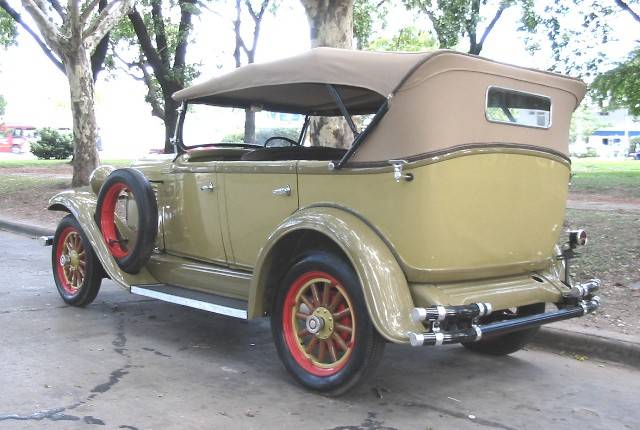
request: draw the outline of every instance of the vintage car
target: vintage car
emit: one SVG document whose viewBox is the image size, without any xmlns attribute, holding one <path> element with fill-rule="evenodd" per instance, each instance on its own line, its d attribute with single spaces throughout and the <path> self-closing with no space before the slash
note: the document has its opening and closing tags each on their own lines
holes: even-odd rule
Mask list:
<svg viewBox="0 0 640 430">
<path fill-rule="evenodd" d="M 175 139 L 176 153 L 138 161 L 123 170 L 101 165 L 92 175 L 90 189 L 65 191 L 52 198 L 48 209 L 67 212 L 53 237 L 42 239 L 53 246 L 52 265 L 55 282 L 64 302 L 83 307 L 96 298 L 102 278 L 108 277 L 132 293 L 243 319 L 270 317 L 274 344 L 285 367 L 300 384 L 334 396 L 354 386 L 374 369 L 387 342 L 416 346 L 460 343 L 472 351 L 498 355 L 511 353 L 523 347 L 543 324 L 584 315 L 599 307 L 597 279 L 573 285 L 567 268 L 577 246 L 587 243 L 584 231 L 562 231 L 572 162 L 567 154 L 570 117 L 586 92 L 581 81 L 550 73 L 517 67 L 447 50 L 424 53 L 382 53 L 320 48 L 287 59 L 244 67 L 175 93 L 174 98 L 182 103 Z M 260 146 L 252 143 L 257 130 L 237 141 L 248 116 L 276 130 L 300 120 L 297 140 L 275 133 Z M 334 131 L 346 124 L 355 138 L 330 142 L 337 147 L 305 145 L 310 133 L 337 122 L 330 136 L 344 136 Z M 240 126 L 230 126 L 235 113 L 242 119 Z"/>
</svg>

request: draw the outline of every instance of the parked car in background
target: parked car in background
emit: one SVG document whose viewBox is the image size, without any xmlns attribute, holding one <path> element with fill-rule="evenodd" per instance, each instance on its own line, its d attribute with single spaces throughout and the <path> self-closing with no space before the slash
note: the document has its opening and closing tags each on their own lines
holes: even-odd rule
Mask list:
<svg viewBox="0 0 640 430">
<path fill-rule="evenodd" d="M 525 346 L 541 324 L 582 316 L 598 308 L 598 279 L 573 285 L 567 267 L 577 245 L 587 244 L 584 231 L 570 231 L 562 248 L 557 246 L 562 232 L 571 166 L 568 149 L 570 117 L 586 93 L 584 82 L 561 75 L 517 67 L 451 51 L 408 54 L 318 48 L 301 55 L 269 63 L 250 65 L 178 92 L 173 97 L 182 104 L 175 140 L 176 153 L 144 158 L 125 170 L 102 165 L 92 173 L 91 188 L 66 191 L 50 199 L 49 210 L 67 211 L 54 236 L 43 241 L 52 246 L 52 276 L 65 303 L 82 307 L 94 300 L 104 277 L 137 294 L 243 319 L 270 317 L 277 354 L 294 379 L 309 389 L 337 396 L 367 377 L 379 361 L 386 343 L 420 346 L 460 343 L 473 352 L 497 355 L 511 354 Z M 330 146 L 304 146 L 305 136 L 330 117 L 342 119 L 355 137 L 329 132 Z M 273 132 L 260 146 L 235 137 L 244 127 L 245 109 L 254 111 L 257 137 L 263 124 Z M 271 112 L 296 115 L 298 133 L 293 138 L 274 131 Z"/>
<path fill-rule="evenodd" d="M 31 142 L 37 138 L 37 130 L 35 126 L 12 125 L 0 125 L 0 152 L 11 152 L 17 154 L 29 152 Z"/>
</svg>

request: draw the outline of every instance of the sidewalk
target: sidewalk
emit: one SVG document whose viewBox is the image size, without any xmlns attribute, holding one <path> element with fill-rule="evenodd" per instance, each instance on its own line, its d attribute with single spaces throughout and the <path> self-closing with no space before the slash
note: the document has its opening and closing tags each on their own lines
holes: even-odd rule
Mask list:
<svg viewBox="0 0 640 430">
<path fill-rule="evenodd" d="M 532 346 L 558 353 L 573 355 L 577 358 L 584 359 L 598 359 L 612 361 L 640 368 L 640 334 L 628 335 L 600 329 L 596 330 L 586 329 L 580 327 L 570 321 L 565 321 L 542 327 L 532 342 Z M 48 226 L 41 226 L 6 218 L 4 216 L 0 218 L 0 229 L 35 237 L 54 234 L 55 228 Z"/>
</svg>

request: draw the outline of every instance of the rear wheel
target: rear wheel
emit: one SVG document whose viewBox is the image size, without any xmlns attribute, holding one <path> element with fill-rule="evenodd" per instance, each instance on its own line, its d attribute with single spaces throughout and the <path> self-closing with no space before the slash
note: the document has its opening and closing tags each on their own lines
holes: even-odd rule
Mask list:
<svg viewBox="0 0 640 430">
<path fill-rule="evenodd" d="M 473 351 L 485 354 L 494 355 L 507 355 L 515 352 L 521 349 L 529 343 L 538 331 L 540 327 L 536 327 L 488 338 L 475 342 L 462 343 L 465 347 Z M 519 307 L 514 312 L 509 310 L 494 313 L 485 319 L 480 322 L 484 324 L 491 322 L 506 319 L 533 315 L 545 312 L 545 303 L 538 303 Z"/>
<path fill-rule="evenodd" d="M 357 276 L 349 264 L 334 254 L 318 251 L 303 258 L 294 265 L 285 276 L 281 288 L 276 295 L 271 321 L 272 331 L 278 353 L 285 367 L 294 378 L 305 387 L 331 395 L 339 395 L 349 390 L 374 370 L 382 355 L 385 343 L 373 326 L 368 314 L 362 289 Z"/>
<path fill-rule="evenodd" d="M 59 293 L 63 300 L 68 304 L 81 307 L 88 305 L 95 299 L 100 288 L 102 277 L 102 269 L 87 238 L 76 219 L 71 215 L 67 215 L 61 221 L 58 226 L 54 237 L 52 251 L 52 266 L 54 279 Z"/>
<path fill-rule="evenodd" d="M 14 154 L 20 154 L 22 151 L 20 146 L 18 145 L 13 145 L 11 149 L 11 152 Z"/>
</svg>

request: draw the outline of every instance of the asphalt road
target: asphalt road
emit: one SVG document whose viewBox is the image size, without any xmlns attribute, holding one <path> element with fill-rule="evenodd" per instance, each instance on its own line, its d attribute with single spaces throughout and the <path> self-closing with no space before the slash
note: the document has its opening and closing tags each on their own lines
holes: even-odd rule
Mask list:
<svg viewBox="0 0 640 430">
<path fill-rule="evenodd" d="M 540 351 L 521 351 L 510 357 L 490 358 L 470 353 L 458 346 L 419 349 L 390 345 L 375 377 L 345 397 L 333 399 L 309 393 L 292 382 L 278 360 L 270 336 L 268 321 L 245 322 L 130 295 L 110 282 L 105 282 L 97 300 L 85 310 L 66 306 L 57 295 L 50 272 L 50 248 L 40 248 L 34 240 L 0 231 L 0 429 L 65 429 L 88 428 L 131 429 L 379 429 L 534 429 L 547 428 L 640 429 L 640 371 L 590 360 L 584 361 Z"/>
</svg>

